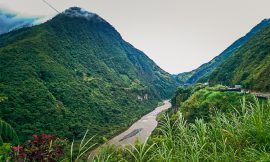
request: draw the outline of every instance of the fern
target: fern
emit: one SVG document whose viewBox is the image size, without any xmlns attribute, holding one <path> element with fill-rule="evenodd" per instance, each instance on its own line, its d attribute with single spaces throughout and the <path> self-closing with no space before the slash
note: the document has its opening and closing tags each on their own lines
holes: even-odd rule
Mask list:
<svg viewBox="0 0 270 162">
<path fill-rule="evenodd" d="M 18 144 L 19 140 L 18 141 L 18 137 L 15 131 L 12 127 L 11 125 L 4 121 L 0 119 L 0 145 L 2 145 L 4 141 L 5 142 L 10 142 L 16 144 Z"/>
</svg>

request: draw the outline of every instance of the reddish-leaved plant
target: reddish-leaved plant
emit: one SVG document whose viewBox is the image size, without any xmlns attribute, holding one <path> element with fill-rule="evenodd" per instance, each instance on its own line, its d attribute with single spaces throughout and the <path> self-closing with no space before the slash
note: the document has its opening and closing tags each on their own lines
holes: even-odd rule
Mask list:
<svg viewBox="0 0 270 162">
<path fill-rule="evenodd" d="M 59 160 L 64 154 L 64 148 L 65 140 L 62 140 L 52 135 L 46 134 L 42 134 L 40 135 L 32 135 L 33 139 L 32 140 L 28 140 L 24 145 L 20 146 L 15 146 L 12 148 L 13 154 L 13 160 L 19 162 L 24 161 L 28 161 L 33 162 L 31 161 L 50 162 L 55 162 Z"/>
</svg>

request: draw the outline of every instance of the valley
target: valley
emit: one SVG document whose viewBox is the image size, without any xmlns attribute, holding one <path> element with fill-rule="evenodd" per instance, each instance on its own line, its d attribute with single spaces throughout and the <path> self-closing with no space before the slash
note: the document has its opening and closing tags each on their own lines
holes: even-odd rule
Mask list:
<svg viewBox="0 0 270 162">
<path fill-rule="evenodd" d="M 74 138 L 79 139 L 83 137 L 85 131 L 89 129 L 89 135 L 99 135 L 99 138 L 95 138 L 95 142 L 102 142 L 102 137 L 108 138 L 116 134 L 145 114 L 151 111 L 161 100 L 171 97 L 177 84 L 171 75 L 160 68 L 142 52 L 134 47 L 123 39 L 113 26 L 96 14 L 84 11 L 77 7 L 72 7 L 43 24 L 10 32 L 0 36 L 0 95 L 6 98 L 1 104 L 0 117 L 12 125 L 16 131 L 20 133 L 19 140 L 24 141 L 29 138 L 35 133 L 51 133 L 70 140 Z"/>
<path fill-rule="evenodd" d="M 82 162 L 86 161 L 101 162 L 117 162 L 121 161 L 136 162 L 195 162 L 270 161 L 270 19 L 265 19 L 255 26 L 244 36 L 234 42 L 222 52 L 210 61 L 191 71 L 173 75 L 167 72 L 160 67 L 146 54 L 125 40 L 113 25 L 97 14 L 85 10 L 79 7 L 70 7 L 47 21 L 40 24 L 27 26 L 0 34 L 0 161 L 29 162 Z"/>
<path fill-rule="evenodd" d="M 144 142 L 145 142 L 147 138 L 149 138 L 152 132 L 157 126 L 158 122 L 156 120 L 157 115 L 164 111 L 169 110 L 167 109 L 171 108 L 171 103 L 167 100 L 165 101 L 164 101 L 162 106 L 157 107 L 151 112 L 147 114 L 140 118 L 140 120 L 139 120 L 134 123 L 125 131 L 108 141 L 108 144 L 111 145 L 116 145 L 116 146 L 120 145 L 124 146 L 129 145 L 134 145 L 136 140 L 138 140 L 143 143 Z"/>
<path fill-rule="evenodd" d="M 127 146 L 134 145 L 136 141 L 145 142 L 151 135 L 151 134 L 158 124 L 158 122 L 156 119 L 159 114 L 167 110 L 172 106 L 170 102 L 168 100 L 164 100 L 166 101 L 163 101 L 162 105 L 157 107 L 151 112 L 145 115 L 131 125 L 128 129 L 116 136 L 111 139 L 104 144 L 95 149 L 96 150 L 91 151 L 92 158 L 94 158 L 93 155 L 97 155 L 100 150 L 104 148 L 101 147 L 106 147 L 110 146 L 110 145 L 123 147 L 123 148 Z"/>
</svg>

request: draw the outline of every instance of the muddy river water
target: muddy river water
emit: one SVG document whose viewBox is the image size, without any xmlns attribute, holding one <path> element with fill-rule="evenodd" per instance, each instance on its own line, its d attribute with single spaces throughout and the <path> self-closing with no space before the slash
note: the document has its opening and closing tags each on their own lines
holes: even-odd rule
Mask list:
<svg viewBox="0 0 270 162">
<path fill-rule="evenodd" d="M 125 131 L 111 139 L 105 144 L 102 145 L 95 149 L 96 150 L 91 151 L 90 158 L 89 160 L 92 161 L 91 160 L 96 154 L 99 150 L 100 148 L 106 145 L 113 145 L 120 146 L 133 145 L 137 139 L 141 141 L 141 142 L 145 142 L 146 139 L 151 135 L 152 131 L 156 128 L 158 123 L 156 120 L 157 115 L 163 111 L 167 110 L 167 109 L 171 108 L 171 104 L 168 100 L 164 100 L 166 101 L 163 101 L 163 105 L 155 108 L 153 111 L 145 115 L 139 120 L 137 121 Z"/>
<path fill-rule="evenodd" d="M 150 136 L 152 132 L 156 127 L 158 123 L 157 123 L 156 119 L 157 115 L 163 111 L 168 109 L 171 107 L 171 103 L 167 100 L 165 101 L 164 101 L 163 105 L 156 108 L 151 112 L 145 115 L 139 120 L 137 121 L 125 131 L 111 139 L 112 140 L 109 140 L 108 144 L 120 145 L 124 146 L 128 144 L 134 144 L 134 142 L 138 139 L 142 142 L 143 142 Z"/>
</svg>

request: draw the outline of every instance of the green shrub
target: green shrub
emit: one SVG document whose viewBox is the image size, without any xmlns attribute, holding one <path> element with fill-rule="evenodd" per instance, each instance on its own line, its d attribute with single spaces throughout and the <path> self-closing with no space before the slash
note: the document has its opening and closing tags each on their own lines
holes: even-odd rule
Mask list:
<svg viewBox="0 0 270 162">
<path fill-rule="evenodd" d="M 188 123 L 182 113 L 178 112 L 172 119 L 168 115 L 164 115 L 163 119 L 155 133 L 148 141 L 146 144 L 145 143 L 136 148 L 122 150 L 121 154 L 122 155 L 111 161 L 118 161 L 125 160 L 131 162 L 141 161 L 143 156 L 153 162 L 205 162 L 218 162 L 245 161 L 270 161 L 270 139 L 270 101 L 262 102 L 255 98 L 252 102 L 243 98 L 239 104 L 239 109 L 234 109 L 232 106 L 229 114 L 216 109 L 207 122 L 203 119 L 195 119 L 194 123 Z M 114 149 L 108 150 L 107 155 L 114 154 Z M 147 149 L 141 149 L 144 145 L 148 145 Z M 148 150 L 146 154 L 144 153 Z"/>
<path fill-rule="evenodd" d="M 11 157 L 10 156 L 12 150 L 11 149 L 11 144 L 9 143 L 2 143 L 4 144 L 0 145 L 0 161 L 4 162 L 10 160 Z"/>
<path fill-rule="evenodd" d="M 12 129 L 11 125 L 0 119 L 0 145 L 2 145 L 4 141 L 5 142 L 11 142 L 15 144 L 18 144 L 19 142 L 17 134 L 13 128 Z"/>
</svg>

